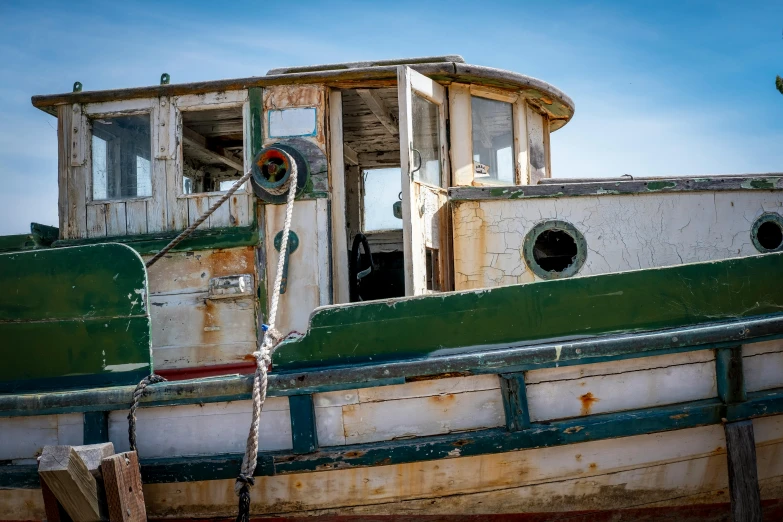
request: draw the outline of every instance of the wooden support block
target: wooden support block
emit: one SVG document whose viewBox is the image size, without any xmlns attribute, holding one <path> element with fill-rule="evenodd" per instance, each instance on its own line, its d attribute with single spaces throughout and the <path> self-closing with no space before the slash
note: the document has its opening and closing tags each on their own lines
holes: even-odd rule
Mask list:
<svg viewBox="0 0 783 522">
<path fill-rule="evenodd" d="M 97 522 L 101 520 L 101 514 L 98 496 L 98 488 L 96 480 L 79 455 L 72 446 L 45 446 L 39 462 L 39 475 L 74 522 Z"/>
<path fill-rule="evenodd" d="M 732 518 L 734 522 L 762 522 L 761 502 L 758 481 L 754 434 L 752 420 L 736 422 L 726 423 L 724 427 L 726 439 L 730 496 Z"/>
<path fill-rule="evenodd" d="M 137 453 L 133 451 L 110 456 L 103 459 L 101 467 L 103 476 L 110 522 L 146 522 L 147 519 L 142 487 L 142 483 Z"/>
<path fill-rule="evenodd" d="M 42 494 L 44 502 L 44 506 L 47 522 L 72 522 L 72 520 L 63 507 L 58 501 L 51 489 L 47 486 L 45 480 L 40 480 Z"/>
</svg>

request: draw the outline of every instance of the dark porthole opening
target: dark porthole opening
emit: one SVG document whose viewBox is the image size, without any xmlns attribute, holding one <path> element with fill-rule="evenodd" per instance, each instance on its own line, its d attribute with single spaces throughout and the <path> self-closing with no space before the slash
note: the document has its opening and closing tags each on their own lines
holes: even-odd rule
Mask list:
<svg viewBox="0 0 783 522">
<path fill-rule="evenodd" d="M 523 254 L 526 265 L 537 276 L 542 279 L 555 279 L 573 276 L 581 269 L 586 260 L 587 254 L 587 243 L 580 231 L 573 224 L 560 220 L 548 220 L 536 224 L 527 234 L 524 241 Z"/>
<path fill-rule="evenodd" d="M 783 251 L 783 216 L 774 212 L 769 212 L 761 215 L 754 223 L 751 230 L 751 238 L 754 245 L 757 250 L 762 253 L 776 252 Z"/>
<path fill-rule="evenodd" d="M 536 239 L 533 248 L 533 256 L 535 261 L 538 265 L 542 269 L 548 272 L 562 272 L 568 268 L 573 262 L 578 252 L 576 242 L 572 236 L 563 230 L 552 229 L 543 231 Z"/>
<path fill-rule="evenodd" d="M 762 247 L 768 250 L 777 250 L 783 243 L 783 230 L 780 224 L 772 221 L 766 221 L 759 226 L 757 235 L 758 241 Z"/>
</svg>

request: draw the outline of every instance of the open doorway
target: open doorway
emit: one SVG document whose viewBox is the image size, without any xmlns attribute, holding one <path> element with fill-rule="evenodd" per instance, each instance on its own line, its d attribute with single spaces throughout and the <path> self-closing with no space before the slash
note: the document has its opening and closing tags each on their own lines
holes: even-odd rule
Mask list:
<svg viewBox="0 0 783 522">
<path fill-rule="evenodd" d="M 352 284 L 351 301 L 362 301 L 405 296 L 403 243 L 398 115 L 398 95 L 396 87 L 370 89 L 342 90 L 343 136 L 346 191 L 346 223 L 348 235 L 348 248 L 349 278 Z M 363 244 L 362 237 L 366 238 L 366 249 Z"/>
</svg>

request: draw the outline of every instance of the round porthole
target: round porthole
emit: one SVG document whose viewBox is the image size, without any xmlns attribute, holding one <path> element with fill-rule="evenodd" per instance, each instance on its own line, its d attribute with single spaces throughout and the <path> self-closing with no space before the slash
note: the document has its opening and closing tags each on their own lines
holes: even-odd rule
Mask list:
<svg viewBox="0 0 783 522">
<path fill-rule="evenodd" d="M 783 251 L 783 217 L 779 213 L 763 213 L 754 223 L 751 229 L 751 238 L 756 249 L 760 252 L 765 253 Z"/>
<path fill-rule="evenodd" d="M 587 253 L 587 246 L 583 235 L 570 223 L 559 220 L 549 220 L 537 224 L 525 237 L 523 254 L 527 265 L 535 275 L 543 279 L 553 279 L 569 277 L 577 273 L 584 264 Z"/>
</svg>

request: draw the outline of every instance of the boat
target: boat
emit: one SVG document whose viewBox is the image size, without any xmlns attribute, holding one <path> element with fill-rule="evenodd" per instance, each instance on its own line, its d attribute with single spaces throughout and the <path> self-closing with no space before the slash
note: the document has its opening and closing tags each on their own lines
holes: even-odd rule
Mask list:
<svg viewBox="0 0 783 522">
<path fill-rule="evenodd" d="M 242 472 L 251 518 L 318 516 L 325 520 L 429 519 L 534 520 L 781 520 L 783 508 L 783 174 L 583 178 L 552 175 L 550 134 L 570 122 L 574 101 L 550 84 L 515 72 L 468 64 L 458 55 L 273 69 L 264 76 L 180 84 L 163 74 L 159 85 L 100 91 L 85 90 L 79 81 L 65 94 L 33 96 L 32 105 L 58 119 L 59 227 L 32 224 L 30 234 L 0 237 L 0 521 L 48 519 L 36 462 L 46 446 L 111 443 L 117 453 L 130 450 L 128 410 L 131 406 L 148 519 L 227 519 L 237 516 L 237 478 Z M 262 402 L 256 449 L 248 441 L 253 409 Z M 252 394 L 262 375 L 266 393 Z"/>
</svg>

